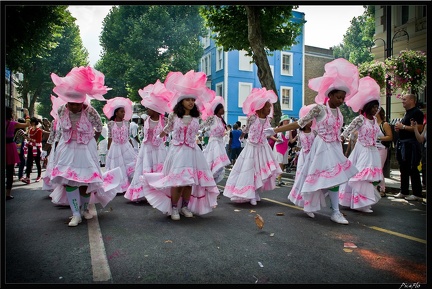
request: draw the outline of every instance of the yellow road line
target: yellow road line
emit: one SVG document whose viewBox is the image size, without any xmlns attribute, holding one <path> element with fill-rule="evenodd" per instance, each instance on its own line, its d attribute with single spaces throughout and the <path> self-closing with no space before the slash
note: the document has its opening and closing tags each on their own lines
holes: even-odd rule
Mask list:
<svg viewBox="0 0 432 289">
<path fill-rule="evenodd" d="M 397 236 L 403 238 L 418 242 L 425 244 L 427 244 L 427 242 L 426 240 L 414 237 L 400 233 L 389 230 L 374 226 L 365 226 L 371 229 L 379 231 L 385 233 Z M 264 200 L 271 202 L 288 207 L 300 210 L 303 210 L 303 208 L 297 206 L 284 203 L 270 199 L 266 198 L 261 198 Z"/>
<path fill-rule="evenodd" d="M 392 231 L 388 230 L 379 227 L 373 226 L 371 226 L 367 228 L 370 228 L 379 231 L 389 234 L 393 235 L 407 239 L 425 244 L 427 244 L 427 241 L 423 239 L 418 238 L 407 235 Z"/>
</svg>

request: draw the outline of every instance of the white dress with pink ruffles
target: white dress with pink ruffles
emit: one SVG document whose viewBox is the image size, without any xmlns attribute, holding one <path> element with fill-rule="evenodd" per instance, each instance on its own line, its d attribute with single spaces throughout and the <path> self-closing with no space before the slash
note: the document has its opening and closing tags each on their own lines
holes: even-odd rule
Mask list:
<svg viewBox="0 0 432 289">
<path fill-rule="evenodd" d="M 91 194 L 89 203 L 94 204 L 99 203 L 104 207 L 113 199 L 120 190 L 121 171 L 117 168 L 103 173 L 100 168 L 96 141 L 94 137 L 94 130 L 101 132 L 102 126 L 99 114 L 92 106 L 84 106 L 81 112 L 74 114 L 68 110 L 66 105 L 62 105 L 58 111 L 58 126 L 62 133 L 61 138 L 55 150 L 53 165 L 50 181 L 54 189 L 50 195 L 54 203 L 64 205 L 67 198 L 64 185 L 75 187 L 83 186 L 87 186 L 87 194 Z"/>
<path fill-rule="evenodd" d="M 342 134 L 347 138 L 350 133 L 356 130 L 358 131 L 358 136 L 356 144 L 353 150 L 349 156 L 349 160 L 355 165 L 359 172 L 346 183 L 341 186 L 339 192 L 339 204 L 354 209 L 371 206 L 379 201 L 381 197 L 373 182 L 379 183 L 383 179 L 383 175 L 380 156 L 376 144 L 376 138 L 380 129 L 375 118 L 371 121 L 362 115 L 358 115 Z"/>
<path fill-rule="evenodd" d="M 290 200 L 299 206 L 303 206 L 305 212 L 312 212 L 317 211 L 326 206 L 325 195 L 328 189 L 339 186 L 347 181 L 358 172 L 354 165 L 344 156 L 340 136 L 340 132 L 343 122 L 343 117 L 339 108 L 331 109 L 328 104 L 323 105 L 318 104 L 308 112 L 308 114 L 298 120 L 298 124 L 303 127 L 315 118 L 316 122 L 318 135 L 314 140 L 309 152 L 305 157 L 303 167 L 297 168 L 296 177 L 296 181 L 298 185 L 293 187 L 290 193 Z"/>
<path fill-rule="evenodd" d="M 315 130 L 311 130 L 309 133 L 299 130 L 298 137 L 300 149 L 298 158 L 297 163 L 296 174 L 293 186 L 287 198 L 296 205 L 304 208 L 304 200 L 302 196 L 298 193 L 301 189 L 302 184 L 299 182 L 299 178 L 300 172 L 304 165 L 308 165 L 305 161 L 306 157 L 309 153 L 316 136 L 317 132 Z"/>
<path fill-rule="evenodd" d="M 129 121 L 124 120 L 120 122 L 110 121 L 108 123 L 108 139 L 111 138 L 112 139 L 110 147 L 106 156 L 106 164 L 105 166 L 107 171 L 115 168 L 119 168 L 121 170 L 123 177 L 121 181 L 121 192 L 125 192 L 129 186 L 133 176 L 136 162 L 137 155 L 132 145 L 129 141 Z"/>
<path fill-rule="evenodd" d="M 201 128 L 206 128 L 209 132 L 209 140 L 207 145 L 203 151 L 205 157 L 213 174 L 216 183 L 218 183 L 224 178 L 225 174 L 225 166 L 230 165 L 231 163 L 228 156 L 226 152 L 224 140 L 223 138 L 226 130 L 221 118 L 215 115 L 210 116 L 201 124 Z"/>
<path fill-rule="evenodd" d="M 264 129 L 270 127 L 269 117 L 262 119 L 255 114 L 248 117 L 244 133 L 248 133 L 248 138 L 245 146 L 236 161 L 231 171 L 226 183 L 223 195 L 229 198 L 234 202 L 239 203 L 249 202 L 253 199 L 260 201 L 259 193 L 268 190 L 272 190 L 276 187 L 275 182 L 276 178 L 282 171 L 274 153 L 271 148 L 264 133 Z"/>
<path fill-rule="evenodd" d="M 145 173 L 162 172 L 163 165 L 167 155 L 167 150 L 165 146 L 164 139 L 156 137 L 163 131 L 165 121 L 163 115 L 160 115 L 158 121 L 153 121 L 149 116 L 145 121 L 143 127 L 143 139 L 138 154 L 133 177 L 131 183 L 126 191 L 124 197 L 132 201 L 141 201 L 145 199 L 144 195 L 143 184 L 140 180 L 140 177 Z"/>
<path fill-rule="evenodd" d="M 164 163 L 162 172 L 144 173 L 140 178 L 143 183 L 143 192 L 146 199 L 152 206 L 165 214 L 171 215 L 172 211 L 171 196 L 171 187 L 188 186 L 192 186 L 192 194 L 187 208 L 196 215 L 202 215 L 211 212 L 217 205 L 217 198 L 219 192 L 210 169 L 204 156 L 202 151 L 196 143 L 195 138 L 199 129 L 199 119 L 185 115 L 182 119 L 173 113 L 170 113 L 167 124 L 164 129 L 165 134 L 172 132 L 172 137 L 168 154 Z M 180 207 L 183 199 L 181 197 L 177 205 Z"/>
</svg>

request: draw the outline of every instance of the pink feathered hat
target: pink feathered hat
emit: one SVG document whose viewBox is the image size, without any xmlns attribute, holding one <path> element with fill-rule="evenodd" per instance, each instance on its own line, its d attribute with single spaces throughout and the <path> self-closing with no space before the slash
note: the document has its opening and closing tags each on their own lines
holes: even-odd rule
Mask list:
<svg viewBox="0 0 432 289">
<path fill-rule="evenodd" d="M 51 95 L 52 109 L 50 113 L 51 116 L 55 119 L 59 118 L 58 117 L 58 110 L 60 106 L 66 104 L 67 102 L 60 98 L 53 95 Z"/>
<path fill-rule="evenodd" d="M 299 118 L 301 118 L 308 114 L 311 109 L 317 105 L 318 104 L 315 103 L 304 106 L 300 109 L 299 114 Z M 315 117 L 312 121 L 312 128 L 315 129 L 316 127 L 316 122 Z"/>
<path fill-rule="evenodd" d="M 164 83 L 167 89 L 168 89 L 176 93 L 172 96 L 169 105 L 172 110 L 176 104 L 182 100 L 186 98 L 192 98 L 196 99 L 197 106 L 201 111 L 204 107 L 203 106 L 204 103 L 212 101 L 215 95 L 210 89 L 206 87 L 207 75 L 203 72 L 196 72 L 192 70 L 183 75 L 181 72 L 169 72 L 166 78 Z"/>
<path fill-rule="evenodd" d="M 107 117 L 109 119 L 114 115 L 114 111 L 118 108 L 123 106 L 125 110 L 125 114 L 124 119 L 125 120 L 129 121 L 131 118 L 133 113 L 133 109 L 132 107 L 133 105 L 131 100 L 127 98 L 123 97 L 114 97 L 116 98 L 109 99 L 105 105 L 104 104 L 103 111 L 104 113 Z"/>
<path fill-rule="evenodd" d="M 358 92 L 349 99 L 346 103 L 347 106 L 351 107 L 354 112 L 358 112 L 359 110 L 363 109 L 364 105 L 373 100 L 377 100 L 380 104 L 380 88 L 376 81 L 372 77 L 366 76 L 359 80 Z"/>
<path fill-rule="evenodd" d="M 243 113 L 249 116 L 253 114 L 258 110 L 262 109 L 264 106 L 266 102 L 274 103 L 279 99 L 273 90 L 268 90 L 265 88 L 253 88 L 250 94 L 248 95 L 243 103 Z M 270 115 L 271 116 L 272 116 L 273 108 L 272 109 Z"/>
<path fill-rule="evenodd" d="M 315 78 L 309 80 L 308 87 L 313 90 L 319 92 L 315 98 L 315 103 L 323 104 L 331 91 L 335 89 L 342 90 L 346 92 L 345 101 L 349 100 L 357 91 L 358 87 L 359 75 L 357 66 L 342 58 L 338 58 L 330 62 L 325 65 L 325 72 L 323 76 Z"/>
<path fill-rule="evenodd" d="M 204 108 L 202 111 L 202 116 L 201 114 L 202 119 L 205 119 L 212 115 L 214 115 L 214 111 L 219 104 L 222 104 L 225 108 L 225 100 L 220 96 L 214 96 L 216 97 L 212 101 L 208 103 L 204 103 Z"/>
<path fill-rule="evenodd" d="M 104 101 L 106 99 L 102 96 L 107 93 L 107 91 L 111 89 L 104 85 L 104 74 L 89 66 L 85 67 L 74 67 L 65 77 L 60 77 L 54 73 L 51 73 L 51 78 L 54 84 L 56 85 L 53 90 L 58 96 L 67 102 L 82 103 L 86 100 L 87 95 L 92 98 Z"/>
<path fill-rule="evenodd" d="M 175 93 L 167 89 L 164 84 L 157 80 L 155 84 L 150 84 L 142 89 L 138 90 L 138 92 L 142 99 L 141 104 L 146 107 L 163 115 L 171 110 L 168 105 L 170 100 L 174 95 Z"/>
</svg>

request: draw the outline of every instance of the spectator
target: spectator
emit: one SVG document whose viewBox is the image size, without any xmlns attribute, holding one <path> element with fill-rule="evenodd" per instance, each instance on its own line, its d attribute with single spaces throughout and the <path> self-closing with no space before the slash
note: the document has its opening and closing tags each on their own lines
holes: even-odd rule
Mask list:
<svg viewBox="0 0 432 289">
<path fill-rule="evenodd" d="M 234 165 L 237 159 L 241 152 L 241 144 L 240 137 L 242 133 L 237 122 L 233 126 L 233 130 L 231 131 L 229 136 L 230 158 L 231 164 Z"/>
<path fill-rule="evenodd" d="M 15 142 L 17 146 L 19 155 L 20 161 L 18 168 L 18 180 L 22 181 L 24 172 L 24 170 L 26 163 L 28 149 L 27 146 L 28 138 L 26 132 L 22 129 L 16 129 L 15 136 Z M 20 123 L 24 123 L 25 125 L 25 119 L 23 118 L 19 118 L 18 121 Z"/>
<path fill-rule="evenodd" d="M 422 170 L 424 169 L 424 172 L 422 171 L 422 177 L 424 180 L 424 184 L 426 187 L 426 177 L 427 179 L 426 172 L 426 156 L 427 136 L 427 124 L 424 124 L 424 126 L 423 130 L 421 134 L 419 133 L 417 124 L 415 120 L 411 120 L 411 126 L 413 127 L 414 131 L 417 141 L 423 144 L 424 150 L 424 161 L 423 158 L 423 154 L 422 157 Z M 426 203 L 426 201 L 423 202 Z"/>
<path fill-rule="evenodd" d="M 5 120 L 6 148 L 5 152 L 6 156 L 6 200 L 10 200 L 14 198 L 11 194 L 12 187 L 14 174 L 14 169 L 16 164 L 20 162 L 19 156 L 17 151 L 16 144 L 13 139 L 14 139 L 15 129 L 24 129 L 30 126 L 30 119 L 29 114 L 27 109 L 24 109 L 25 121 L 27 123 L 19 123 L 14 120 L 14 113 L 11 107 L 6 107 Z"/>
<path fill-rule="evenodd" d="M 389 123 L 385 121 L 386 117 L 385 116 L 385 111 L 382 106 L 376 115 L 378 124 L 381 130 L 378 132 L 376 144 L 380 157 L 383 170 L 385 165 L 389 154 L 390 147 L 393 141 L 393 136 L 391 127 Z M 377 188 L 380 193 L 381 197 L 386 197 L 386 191 L 385 178 L 383 177 Z"/>
<path fill-rule="evenodd" d="M 32 171 L 34 161 L 36 163 L 37 171 L 37 177 L 35 182 L 39 182 L 42 178 L 41 173 L 41 164 L 42 142 L 42 138 L 43 130 L 38 127 L 39 121 L 36 117 L 30 117 L 30 124 L 31 126 L 29 130 L 28 135 L 29 140 L 27 146 L 28 148 L 28 152 L 26 166 L 26 172 L 25 170 L 26 177 L 21 180 L 25 183 L 30 185 L 30 175 Z"/>
<path fill-rule="evenodd" d="M 422 201 L 422 185 L 418 168 L 421 158 L 421 145 L 417 140 L 415 135 L 414 128 L 411 124 L 411 120 L 415 120 L 418 132 L 423 130 L 423 125 L 424 113 L 416 106 L 416 96 L 413 94 L 407 94 L 402 96 L 402 104 L 406 111 L 404 116 L 401 121 L 396 122 L 395 129 L 399 136 L 396 147 L 396 157 L 399 164 L 401 181 L 400 192 L 394 197 L 399 198 L 404 198 L 410 201 Z M 411 178 L 412 195 L 409 194 L 409 186 L 410 180 Z"/>
<path fill-rule="evenodd" d="M 46 118 L 44 118 L 42 119 L 41 128 L 43 132 L 42 137 L 42 148 L 45 149 L 48 138 L 50 134 L 51 128 L 51 122 Z M 43 159 L 43 163 L 42 168 L 46 169 L 48 158 L 44 157 Z M 50 148 L 49 150 L 45 150 L 48 156 Z"/>
<path fill-rule="evenodd" d="M 138 135 L 138 129 L 139 127 L 138 122 L 140 117 L 136 114 L 134 113 L 130 122 L 129 132 L 130 134 L 130 141 L 134 149 L 136 154 L 138 154 L 140 141 Z"/>
<path fill-rule="evenodd" d="M 230 137 L 230 133 L 232 130 L 232 126 L 229 124 L 227 124 L 227 128 L 225 132 L 224 137 L 223 136 L 225 147 L 226 153 L 230 159 L 230 150 L 229 143 Z"/>
</svg>

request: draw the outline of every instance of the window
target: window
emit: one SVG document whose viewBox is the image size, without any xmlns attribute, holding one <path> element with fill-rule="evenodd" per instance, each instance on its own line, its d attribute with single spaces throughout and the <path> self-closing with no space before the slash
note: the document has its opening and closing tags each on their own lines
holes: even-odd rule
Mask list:
<svg viewBox="0 0 432 289">
<path fill-rule="evenodd" d="M 249 83 L 239 82 L 239 86 L 238 101 L 238 107 L 242 107 L 244 102 L 246 98 L 250 93 L 252 89 L 252 83 Z"/>
<path fill-rule="evenodd" d="M 285 52 L 281 52 L 281 75 L 293 76 L 292 66 L 293 68 L 293 58 L 292 53 Z"/>
<path fill-rule="evenodd" d="M 219 82 L 221 83 L 217 83 L 215 86 L 216 97 L 217 96 L 223 96 L 221 97 L 225 96 L 223 94 L 223 82 Z"/>
<path fill-rule="evenodd" d="M 208 54 L 204 55 L 201 60 L 201 68 L 204 73 L 208 76 L 211 75 L 211 56 L 209 52 Z"/>
<path fill-rule="evenodd" d="M 293 92 L 292 87 L 288 87 L 282 86 L 280 91 L 282 92 L 280 94 L 281 110 L 292 110 L 293 95 L 292 90 Z"/>
<path fill-rule="evenodd" d="M 223 48 L 217 48 L 216 53 L 216 71 L 221 70 L 223 67 Z"/>
<path fill-rule="evenodd" d="M 239 70 L 249 71 L 253 71 L 253 66 L 252 59 L 250 56 L 246 56 L 247 51 L 242 50 L 240 51 L 239 52 Z"/>
</svg>

